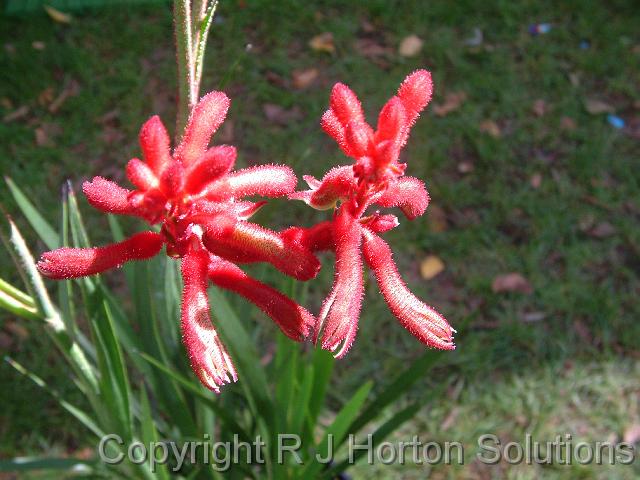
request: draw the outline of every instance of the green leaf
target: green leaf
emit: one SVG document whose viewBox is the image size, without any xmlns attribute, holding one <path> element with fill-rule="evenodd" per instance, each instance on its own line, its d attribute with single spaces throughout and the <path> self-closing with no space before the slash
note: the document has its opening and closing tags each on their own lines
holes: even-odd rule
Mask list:
<svg viewBox="0 0 640 480">
<path fill-rule="evenodd" d="M 378 395 L 363 411 L 354 421 L 349 428 L 350 432 L 355 433 L 376 417 L 389 405 L 396 400 L 402 395 L 417 381 L 423 378 L 428 371 L 441 359 L 441 353 L 429 350 L 416 360 Z"/>
<path fill-rule="evenodd" d="M 14 199 L 19 208 L 27 220 L 39 237 L 49 249 L 57 249 L 60 245 L 60 240 L 59 236 L 52 227 L 37 210 L 22 191 L 8 176 L 4 178 Z"/>
<path fill-rule="evenodd" d="M 372 387 L 373 382 L 369 381 L 361 386 L 339 412 L 332 423 L 326 430 L 322 440 L 317 449 L 322 456 L 326 459 L 330 443 L 330 439 L 332 440 L 334 449 L 346 438 L 347 433 L 353 433 L 349 428 L 351 424 L 366 400 Z M 316 461 L 308 464 L 303 471 L 301 478 L 315 478 L 324 466 L 324 465 Z"/>
<path fill-rule="evenodd" d="M 144 353 L 140 353 L 140 356 L 152 365 L 171 377 L 201 401 L 207 404 L 213 410 L 232 433 L 237 433 L 243 441 L 252 442 L 256 439 L 250 436 L 245 429 L 240 426 L 229 412 L 217 401 L 204 392 L 201 386 L 188 379 L 183 377 L 158 361 L 152 357 Z"/>
<path fill-rule="evenodd" d="M 12 313 L 19 317 L 31 320 L 38 320 L 42 318 L 34 307 L 23 304 L 22 302 L 0 290 L 0 308 Z"/>
<path fill-rule="evenodd" d="M 91 473 L 97 462 L 70 458 L 52 458 L 30 457 L 20 457 L 7 460 L 0 460 L 0 472 L 14 472 L 23 471 L 46 470 L 63 470 L 76 473 Z"/>
<path fill-rule="evenodd" d="M 159 438 L 157 430 L 154 421 L 150 405 L 147 391 L 144 385 L 142 385 L 140 396 L 140 405 L 141 409 L 140 413 L 141 431 L 142 442 L 146 445 L 158 442 Z M 168 480 L 170 477 L 167 465 L 165 464 L 151 464 L 151 459 L 154 451 L 150 451 L 149 467 L 152 472 L 155 473 L 155 478 L 162 480 Z"/>
</svg>

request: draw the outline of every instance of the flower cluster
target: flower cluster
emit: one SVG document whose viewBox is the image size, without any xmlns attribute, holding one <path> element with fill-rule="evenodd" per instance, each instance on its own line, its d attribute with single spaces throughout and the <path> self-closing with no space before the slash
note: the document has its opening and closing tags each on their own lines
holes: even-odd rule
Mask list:
<svg viewBox="0 0 640 480">
<path fill-rule="evenodd" d="M 316 209 L 334 209 L 333 219 L 308 229 L 293 227 L 284 234 L 300 245 L 311 250 L 331 250 L 335 252 L 335 277 L 331 291 L 322 306 L 315 328 L 315 340 L 321 342 L 322 348 L 333 351 L 338 358 L 344 356 L 355 339 L 364 292 L 362 256 L 375 276 L 382 294 L 390 310 L 411 333 L 428 346 L 450 350 L 455 348 L 450 325 L 439 313 L 419 300 L 408 290 L 397 269 L 389 245 L 378 235 L 396 227 L 399 222 L 394 215 L 366 212 L 370 206 L 399 207 L 407 218 L 412 220 L 424 213 L 429 203 L 429 197 L 423 183 L 416 178 L 403 176 L 407 164 L 399 163 L 399 155 L 408 138 L 411 127 L 432 97 L 432 82 L 430 73 L 420 69 L 406 78 L 395 95 L 382 107 L 375 132 L 365 120 L 360 102 L 354 93 L 344 84 L 337 83 L 331 92 L 330 107 L 323 116 L 321 124 L 326 133 L 336 141 L 344 153 L 356 161 L 353 165 L 332 168 L 321 181 L 311 177 L 304 177 L 311 190 L 293 193 L 289 198 L 300 199 Z"/>
<path fill-rule="evenodd" d="M 243 296 L 255 304 L 274 320 L 287 336 L 298 341 L 308 336 L 315 319 L 309 312 L 275 289 L 246 275 L 235 263 L 268 262 L 284 273 L 300 280 L 307 280 L 315 276 L 321 265 L 313 254 L 275 232 L 247 221 L 264 203 L 244 200 L 247 196 L 279 197 L 294 192 L 297 180 L 291 169 L 285 166 L 267 165 L 232 171 L 236 157 L 236 148 L 224 145 L 208 148 L 209 140 L 223 121 L 229 107 L 229 100 L 223 92 L 212 92 L 202 98 L 192 112 L 180 144 L 171 153 L 169 135 L 158 117 L 154 116 L 143 125 L 139 136 L 144 161 L 133 158 L 126 166 L 127 177 L 137 189 L 131 191 L 99 176 L 83 184 L 83 191 L 90 204 L 101 211 L 140 217 L 152 225 L 159 224 L 160 230 L 138 233 L 119 243 L 97 248 L 62 248 L 44 253 L 38 265 L 43 274 L 54 279 L 73 278 L 99 273 L 132 260 L 146 259 L 158 254 L 164 245 L 169 256 L 181 259 L 181 268 L 184 284 L 181 318 L 182 335 L 193 369 L 204 385 L 217 392 L 222 384 L 237 380 L 233 364 L 210 319 L 206 288 L 209 282 Z"/>
<path fill-rule="evenodd" d="M 453 350 L 452 329 L 443 317 L 415 297 L 405 286 L 393 261 L 390 248 L 379 235 L 399 225 L 395 215 L 365 212 L 370 206 L 399 207 L 410 220 L 423 214 L 430 200 L 421 180 L 403 176 L 405 165 L 397 161 L 414 122 L 431 97 L 432 87 L 430 74 L 422 69 L 407 77 L 396 94 L 381 110 L 376 132 L 366 123 L 358 97 L 346 86 L 338 83 L 332 90 L 330 108 L 322 118 L 322 127 L 356 163 L 330 170 L 321 181 L 305 176 L 311 190 L 295 193 L 296 176 L 287 166 L 265 165 L 233 171 L 237 150 L 227 145 L 209 147 L 210 139 L 226 117 L 230 101 L 223 92 L 208 93 L 193 109 L 179 145 L 171 152 L 169 135 L 157 115 L 148 120 L 139 132 L 143 159 L 130 159 L 125 172 L 135 189 L 129 190 L 99 176 L 82 186 L 89 203 L 100 211 L 139 217 L 157 228 L 136 234 L 119 243 L 93 248 L 62 248 L 44 253 L 37 267 L 49 278 L 64 279 L 96 274 L 134 260 L 146 259 L 158 254 L 164 245 L 168 256 L 180 259 L 184 286 L 181 313 L 182 336 L 193 369 L 204 385 L 218 393 L 220 386 L 238 379 L 232 362 L 212 323 L 206 289 L 209 283 L 243 296 L 270 316 L 287 336 L 298 342 L 311 335 L 339 358 L 347 352 L 355 337 L 363 294 L 363 259 L 373 271 L 390 310 L 411 333 L 428 346 Z M 266 261 L 285 274 L 302 281 L 314 278 L 321 267 L 315 253 L 324 250 L 335 251 L 336 264 L 334 285 L 317 318 L 282 293 L 246 274 L 237 264 Z M 318 209 L 334 209 L 333 219 L 308 228 L 292 227 L 277 233 L 248 220 L 266 202 L 246 200 L 252 196 L 297 198 Z"/>
</svg>

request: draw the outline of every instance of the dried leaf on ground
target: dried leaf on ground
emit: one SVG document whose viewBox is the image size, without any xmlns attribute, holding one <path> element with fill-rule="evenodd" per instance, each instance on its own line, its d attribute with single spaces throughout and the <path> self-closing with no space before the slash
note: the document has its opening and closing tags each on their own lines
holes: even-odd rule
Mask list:
<svg viewBox="0 0 640 480">
<path fill-rule="evenodd" d="M 317 79 L 319 75 L 319 70 L 316 68 L 308 68 L 310 69 L 298 70 L 294 70 L 292 73 L 292 80 L 293 86 L 297 89 L 304 89 L 308 87 L 314 83 Z"/>
<path fill-rule="evenodd" d="M 521 320 L 528 323 L 538 322 L 543 320 L 548 315 L 544 312 L 540 311 L 535 311 L 531 312 L 526 312 L 521 315 Z"/>
<path fill-rule="evenodd" d="M 601 114 L 606 113 L 612 113 L 616 110 L 613 106 L 603 101 L 596 99 L 586 99 L 584 103 L 585 108 L 587 112 L 593 115 Z"/>
<path fill-rule="evenodd" d="M 517 292 L 526 294 L 530 294 L 534 291 L 528 280 L 520 273 L 513 272 L 511 273 L 503 274 L 495 277 L 492 283 L 492 290 L 494 293 L 513 292 Z"/>
<path fill-rule="evenodd" d="M 445 431 L 452 427 L 455 423 L 458 417 L 460 412 L 460 408 L 458 407 L 454 407 L 443 421 L 440 426 L 440 431 Z"/>
<path fill-rule="evenodd" d="M 486 119 L 480 123 L 479 127 L 480 131 L 489 135 L 494 138 L 499 138 L 501 135 L 501 130 L 497 123 L 490 119 Z"/>
<path fill-rule="evenodd" d="M 70 15 L 62 12 L 48 5 L 44 5 L 44 8 L 48 15 L 56 22 L 66 24 L 70 24 L 74 18 Z"/>
<path fill-rule="evenodd" d="M 25 105 L 23 105 L 17 109 L 12 112 L 9 113 L 3 117 L 3 121 L 4 123 L 8 123 L 22 118 L 26 116 L 29 112 L 29 107 Z"/>
<path fill-rule="evenodd" d="M 38 104 L 42 106 L 45 106 L 51 103 L 54 99 L 54 91 L 53 87 L 48 87 L 43 90 L 43 92 L 42 90 L 38 96 Z"/>
<path fill-rule="evenodd" d="M 281 125 L 286 125 L 292 121 L 302 118 L 302 112 L 297 106 L 290 109 L 286 109 L 276 104 L 267 103 L 263 105 L 263 111 L 267 119 L 272 122 Z"/>
<path fill-rule="evenodd" d="M 623 441 L 631 444 L 635 444 L 640 442 L 640 423 L 634 423 L 626 428 L 623 435 Z"/>
<path fill-rule="evenodd" d="M 538 189 L 541 185 L 542 181 L 542 174 L 540 173 L 535 173 L 531 176 L 530 180 L 530 184 L 534 189 Z"/>
<path fill-rule="evenodd" d="M 24 326 L 17 322 L 9 320 L 5 323 L 4 328 L 14 336 L 19 338 L 23 340 L 27 339 L 30 335 L 28 330 Z"/>
<path fill-rule="evenodd" d="M 400 44 L 398 51 L 399 55 L 403 57 L 413 57 L 419 54 L 422 49 L 423 45 L 423 40 L 415 34 L 413 34 L 404 38 Z"/>
<path fill-rule="evenodd" d="M 587 230 L 587 234 L 595 238 L 606 238 L 615 235 L 617 229 L 610 223 L 606 221 L 597 224 L 591 228 Z"/>
<path fill-rule="evenodd" d="M 573 324 L 575 331 L 582 341 L 583 341 L 589 345 L 591 345 L 593 341 L 593 337 L 588 327 L 582 320 L 576 319 Z"/>
<path fill-rule="evenodd" d="M 459 173 L 463 174 L 467 174 L 472 172 L 475 168 L 473 163 L 469 161 L 463 161 L 459 163 L 458 162 L 457 168 Z"/>
<path fill-rule="evenodd" d="M 429 280 L 435 277 L 441 273 L 445 269 L 445 265 L 443 261 L 438 257 L 434 255 L 428 255 L 420 264 L 420 273 L 423 279 Z"/>
<path fill-rule="evenodd" d="M 572 131 L 576 129 L 576 124 L 575 120 L 570 117 L 565 116 L 561 118 L 560 126 L 562 130 L 564 130 L 568 131 Z"/>
<path fill-rule="evenodd" d="M 354 47 L 357 52 L 364 57 L 373 59 L 389 55 L 391 54 L 391 49 L 388 47 L 380 43 L 376 40 L 371 38 L 360 38 L 355 41 Z"/>
<path fill-rule="evenodd" d="M 330 32 L 325 32 L 315 36 L 309 41 L 309 45 L 314 51 L 318 51 L 330 53 L 335 53 L 335 47 L 333 34 Z"/>
<path fill-rule="evenodd" d="M 80 85 L 76 80 L 72 79 L 67 82 L 65 86 L 61 92 L 51 103 L 48 108 L 51 113 L 56 113 L 61 107 L 68 98 L 78 95 L 80 91 Z"/>
<path fill-rule="evenodd" d="M 532 111 L 536 116 L 540 117 L 544 116 L 548 109 L 547 105 L 545 101 L 541 99 L 537 99 L 534 103 L 532 107 Z"/>
<path fill-rule="evenodd" d="M 45 50 L 46 46 L 45 42 L 41 41 L 33 41 L 32 44 L 32 48 L 40 51 Z"/>
<path fill-rule="evenodd" d="M 432 232 L 438 233 L 446 231 L 448 226 L 447 223 L 446 215 L 443 209 L 437 205 L 430 204 L 427 210 L 427 221 L 429 225 Z"/>
<path fill-rule="evenodd" d="M 466 98 L 466 93 L 461 91 L 457 92 L 451 92 L 446 94 L 445 98 L 443 103 L 435 105 L 433 109 L 435 114 L 438 116 L 443 117 L 456 110 L 460 107 Z"/>
</svg>

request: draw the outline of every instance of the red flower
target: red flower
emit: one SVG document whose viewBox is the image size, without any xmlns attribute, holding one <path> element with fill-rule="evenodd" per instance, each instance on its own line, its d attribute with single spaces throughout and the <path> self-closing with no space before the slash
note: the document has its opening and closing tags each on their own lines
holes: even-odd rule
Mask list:
<svg viewBox="0 0 640 480">
<path fill-rule="evenodd" d="M 145 123 L 140 132 L 140 143 L 144 160 L 132 159 L 126 166 L 127 177 L 137 189 L 131 191 L 99 176 L 83 184 L 83 190 L 90 204 L 105 212 L 142 217 L 148 224 L 161 224 L 159 233 L 149 231 L 137 234 L 122 242 L 107 246 L 87 249 L 63 248 L 44 253 L 38 265 L 42 274 L 55 279 L 72 278 L 99 273 L 129 261 L 149 258 L 157 254 L 164 243 L 168 256 L 182 259 L 184 286 L 182 309 L 182 332 L 193 370 L 207 387 L 217 392 L 224 383 L 237 380 L 234 367 L 210 320 L 206 289 L 209 280 L 218 286 L 238 293 L 254 303 L 273 319 L 290 339 L 300 340 L 307 336 L 315 320 L 307 311 L 276 290 L 248 276 L 232 263 L 269 262 L 284 273 L 304 281 L 315 276 L 321 266 L 312 252 L 288 237 L 247 221 L 265 202 L 243 201 L 244 197 L 252 195 L 279 197 L 293 192 L 297 181 L 291 169 L 285 166 L 265 165 L 232 172 L 236 156 L 235 147 L 225 145 L 208 148 L 209 141 L 226 116 L 230 101 L 223 92 L 212 92 L 202 98 L 192 111 L 181 142 L 171 154 L 169 136 L 159 117 L 154 116 Z"/>
<path fill-rule="evenodd" d="M 411 127 L 430 100 L 432 93 L 431 74 L 424 70 L 418 70 L 406 78 L 396 93 L 381 110 L 375 132 L 366 122 L 359 100 L 345 84 L 336 84 L 331 93 L 329 110 L 322 117 L 321 126 L 338 144 L 345 154 L 355 160 L 354 165 L 332 168 L 321 181 L 311 177 L 304 177 L 311 190 L 290 194 L 289 198 L 300 199 L 316 209 L 335 209 L 333 221 L 321 223 L 309 229 L 293 227 L 283 232 L 284 236 L 302 247 L 313 251 L 334 250 L 336 257 L 335 277 L 331 292 L 324 302 L 315 329 L 316 341 L 321 341 L 322 348 L 333 351 L 338 358 L 344 356 L 354 340 L 364 291 L 362 274 L 362 256 L 375 275 L 382 294 L 391 311 L 405 328 L 428 346 L 450 350 L 455 348 L 452 335 L 453 330 L 442 316 L 419 300 L 408 290 L 398 272 L 389 247 L 379 234 L 396 227 L 399 221 L 392 215 L 382 215 L 377 211 L 369 215 L 365 213 L 369 206 L 399 207 L 410 221 L 424 213 L 430 199 L 423 183 L 416 178 L 403 176 L 406 165 L 399 162 L 400 151 L 407 141 Z"/>
</svg>

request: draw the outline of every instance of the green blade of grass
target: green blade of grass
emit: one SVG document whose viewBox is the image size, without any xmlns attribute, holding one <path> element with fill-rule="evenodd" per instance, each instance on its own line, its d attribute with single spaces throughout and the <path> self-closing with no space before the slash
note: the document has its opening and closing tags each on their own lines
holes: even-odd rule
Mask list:
<svg viewBox="0 0 640 480">
<path fill-rule="evenodd" d="M 350 430 L 350 426 L 368 397 L 373 384 L 370 380 L 362 385 L 346 403 L 338 413 L 332 423 L 326 430 L 322 440 L 318 446 L 317 451 L 326 458 L 331 440 L 335 448 L 341 444 Z M 324 466 L 324 465 L 314 460 L 305 467 L 300 477 L 303 478 L 316 478 Z"/>
<path fill-rule="evenodd" d="M 22 191 L 9 177 L 4 177 L 10 192 L 20 210 L 39 237 L 49 249 L 57 249 L 60 245 L 60 240 L 59 236 L 52 227 L 37 210 Z"/>
</svg>

